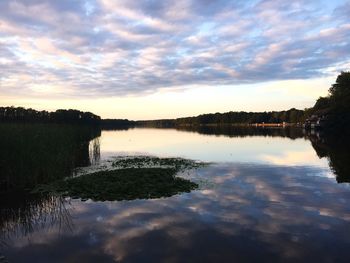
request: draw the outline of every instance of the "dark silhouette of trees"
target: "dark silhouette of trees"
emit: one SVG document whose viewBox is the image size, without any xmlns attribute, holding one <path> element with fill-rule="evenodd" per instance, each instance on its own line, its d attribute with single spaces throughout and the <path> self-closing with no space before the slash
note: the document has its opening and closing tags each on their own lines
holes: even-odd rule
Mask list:
<svg viewBox="0 0 350 263">
<path fill-rule="evenodd" d="M 326 116 L 326 122 L 325 126 L 326 130 L 346 132 L 350 133 L 350 72 L 342 72 L 338 76 L 335 83 L 331 87 L 329 90 L 329 95 L 326 97 L 320 97 L 316 102 L 314 106 L 310 111 L 310 114 L 317 115 L 322 115 Z"/>
<path fill-rule="evenodd" d="M 68 109 L 70 110 L 58 110 L 52 113 L 51 114 L 51 118 L 56 122 L 61 123 L 59 122 L 66 123 L 74 123 L 95 124 L 99 124 L 101 119 L 100 117 L 90 112 L 83 112 L 76 110 Z"/>
<path fill-rule="evenodd" d="M 101 128 L 104 130 L 125 129 L 135 127 L 136 123 L 135 121 L 131 121 L 126 119 L 104 119 L 102 120 L 101 121 Z"/>
<path fill-rule="evenodd" d="M 333 100 L 342 101 L 346 98 L 347 99 L 349 99 L 350 95 L 350 71 L 348 72 L 341 72 L 341 74 L 337 76 L 336 82 L 337 83 L 333 84 L 329 91 L 330 96 Z"/>
<path fill-rule="evenodd" d="M 350 144 L 350 139 L 348 135 L 344 134 L 334 133 L 330 132 L 321 133 L 321 136 L 313 135 L 308 133 L 307 137 L 311 142 L 313 147 L 320 158 L 327 157 L 329 161 L 329 166 L 336 176 L 337 183 L 341 183 L 345 182 L 350 183 L 350 150 L 349 152 Z"/>
<path fill-rule="evenodd" d="M 293 140 L 299 138 L 303 138 L 305 137 L 302 129 L 296 129 L 291 127 L 287 127 L 283 129 L 273 128 L 257 127 L 245 126 L 239 125 L 241 126 L 229 125 L 203 125 L 201 126 L 180 126 L 176 127 L 177 130 L 209 135 L 224 136 L 232 138 L 239 137 L 243 138 L 246 137 L 258 136 L 265 137 L 282 137 L 289 138 Z"/>
<path fill-rule="evenodd" d="M 267 123 L 295 123 L 302 122 L 305 118 L 305 112 L 302 110 L 298 110 L 294 108 L 286 111 L 258 112 L 232 112 L 208 114 L 204 114 L 194 117 L 180 118 L 171 120 L 171 119 L 160 120 L 142 121 L 137 122 L 138 124 L 143 126 L 164 127 L 170 127 L 192 125 L 192 126 L 201 125 L 215 125 L 238 124 L 242 124 Z"/>
<path fill-rule="evenodd" d="M 43 111 L 39 111 L 32 109 L 26 109 L 22 107 L 0 107 L 0 122 L 17 122 L 40 123 L 58 123 L 81 124 L 98 125 L 101 119 L 100 117 L 90 112 L 84 112 L 76 110 L 68 109 L 70 110 L 58 110 L 54 112 Z"/>
<path fill-rule="evenodd" d="M 330 98 L 328 97 L 320 97 L 316 102 L 313 108 L 314 110 L 319 111 L 324 109 L 328 109 L 330 106 Z"/>
</svg>

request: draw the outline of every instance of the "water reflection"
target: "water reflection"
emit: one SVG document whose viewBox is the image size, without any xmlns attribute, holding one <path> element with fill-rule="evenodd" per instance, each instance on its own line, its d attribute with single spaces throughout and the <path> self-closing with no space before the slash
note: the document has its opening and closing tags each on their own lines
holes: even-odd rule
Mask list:
<svg viewBox="0 0 350 263">
<path fill-rule="evenodd" d="M 242 126 L 220 125 L 215 125 L 211 126 L 181 126 L 176 129 L 180 131 L 185 131 L 208 135 L 217 135 L 217 136 L 221 135 L 231 137 L 242 137 L 253 136 L 274 137 L 286 137 L 290 139 L 304 138 L 304 133 L 302 129 L 290 127 L 281 128 L 279 127 L 268 127 L 270 128 L 262 127 L 252 127 Z"/>
<path fill-rule="evenodd" d="M 93 139 L 97 134 L 79 137 L 71 130 L 57 134 L 52 131 L 39 132 L 44 139 L 35 139 L 37 133 L 30 129 L 25 132 L 29 137 L 7 130 L 0 126 L 2 130 L 0 161 L 2 189 L 6 189 L 6 195 L 0 196 L 0 228 L 1 252 L 12 262 L 78 262 L 155 262 L 253 262 L 262 261 L 285 262 L 347 262 L 350 242 L 350 185 L 336 182 L 350 182 L 349 152 L 350 140 L 346 138 L 333 138 L 318 134 L 308 134 L 300 130 L 269 129 L 243 130 L 207 127 L 196 130 L 133 129 L 120 131 L 103 131 L 100 138 Z M 7 190 L 15 184 L 26 185 L 34 184 L 46 176 L 66 176 L 74 165 L 96 164 L 114 155 L 136 153 L 177 156 L 206 161 L 216 161 L 217 164 L 181 176 L 200 184 L 200 190 L 167 198 L 113 202 L 99 202 L 58 199 L 48 196 L 35 196 L 17 192 L 12 194 Z M 26 142 L 26 138 L 35 138 L 30 142 Z M 78 139 L 70 140 L 72 134 Z M 28 174 L 32 175 L 31 179 L 25 178 Z M 32 157 L 31 152 L 39 152 Z"/>
<path fill-rule="evenodd" d="M 91 165 L 95 165 L 99 163 L 100 161 L 100 137 L 97 137 L 90 141 L 89 146 L 89 160 Z"/>
<path fill-rule="evenodd" d="M 312 145 L 316 152 L 319 157 L 322 158 L 326 157 L 329 161 L 329 165 L 336 177 L 338 183 L 346 182 L 350 182 L 350 146 L 350 137 L 342 135 L 338 136 L 328 136 L 320 134 L 308 134 L 308 137 L 312 143 Z"/>
<path fill-rule="evenodd" d="M 72 220 L 68 207 L 70 203 L 66 200 L 59 196 L 41 195 L 35 195 L 24 192 L 11 192 L 13 193 L 3 194 L 2 193 L 0 203 L 1 208 L 0 213 L 0 234 L 3 245 L 15 238 L 20 238 L 31 235 L 36 232 L 47 231 L 51 228 L 58 228 L 60 232 L 62 231 L 66 232 L 72 229 Z"/>
<path fill-rule="evenodd" d="M 14 259 L 19 262 L 25 261 L 28 257 L 35 258 L 37 262 L 45 262 L 49 254 L 55 251 L 56 262 L 77 261 L 77 254 L 87 262 L 94 262 L 98 256 L 107 262 L 119 261 L 128 262 L 190 262 L 243 261 L 306 262 L 311 261 L 328 262 L 345 262 L 348 255 L 347 247 L 350 241 L 349 235 L 350 211 L 348 204 L 350 191 L 345 185 L 336 187 L 330 178 L 304 176 L 305 173 L 318 173 L 318 168 L 241 165 L 226 164 L 203 169 L 189 176 L 194 180 L 211 182 L 210 187 L 205 186 L 199 191 L 171 198 L 152 200 L 140 200 L 129 202 L 83 202 L 73 201 L 71 213 L 75 223 L 74 233 L 68 231 L 61 234 L 36 232 L 31 238 L 15 240 L 6 253 L 9 259 Z M 45 250 L 40 249 L 45 243 Z"/>
<path fill-rule="evenodd" d="M 115 155 L 124 154 L 130 155 L 135 154 L 150 154 L 161 156 L 181 157 L 210 162 L 223 162 L 268 163 L 275 164 L 277 159 L 280 165 L 284 159 L 284 164 L 289 165 L 313 165 L 328 168 L 328 164 L 326 159 L 320 160 L 311 145 L 310 141 L 303 137 L 294 136 L 292 141 L 286 134 L 302 134 L 301 128 L 294 132 L 288 132 L 283 129 L 253 129 L 235 128 L 229 127 L 226 133 L 232 132 L 230 136 L 213 134 L 216 136 L 194 132 L 180 131 L 172 129 L 155 129 L 143 128 L 131 129 L 127 131 L 102 131 L 101 142 L 101 158 L 108 158 Z M 288 163 L 291 159 L 287 157 L 291 155 L 295 157 L 295 163 Z M 248 132 L 244 137 L 244 131 Z"/>
</svg>

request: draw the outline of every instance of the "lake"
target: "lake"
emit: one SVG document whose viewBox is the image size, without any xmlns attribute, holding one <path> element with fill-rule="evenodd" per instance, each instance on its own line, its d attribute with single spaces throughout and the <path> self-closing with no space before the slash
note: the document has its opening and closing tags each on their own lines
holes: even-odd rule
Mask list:
<svg viewBox="0 0 350 263">
<path fill-rule="evenodd" d="M 336 138 L 325 138 L 319 133 L 307 133 L 300 129 L 269 128 L 207 127 L 175 129 L 138 128 L 119 130 L 98 131 L 82 128 L 22 125 L 0 125 L 0 173 L 1 207 L 0 220 L 0 262 L 261 262 L 348 262 L 350 242 L 350 194 L 349 141 Z M 26 191 L 36 184 L 77 174 L 81 171 L 99 169 L 118 156 L 139 156 L 180 157 L 210 163 L 202 167 L 179 173 L 179 176 L 198 184 L 199 188 L 190 192 L 162 198 L 118 201 L 96 201 L 31 194 Z"/>
</svg>

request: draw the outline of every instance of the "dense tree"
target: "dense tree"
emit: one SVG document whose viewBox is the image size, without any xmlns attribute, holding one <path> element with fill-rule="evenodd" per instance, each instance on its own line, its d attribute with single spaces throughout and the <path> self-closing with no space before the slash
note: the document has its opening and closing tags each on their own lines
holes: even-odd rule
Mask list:
<svg viewBox="0 0 350 263">
<path fill-rule="evenodd" d="M 313 108 L 309 111 L 308 115 L 322 115 L 326 117 L 325 126 L 326 130 L 338 131 L 350 133 L 350 72 L 342 72 L 338 76 L 335 83 L 333 84 L 329 90 L 329 93 L 327 97 L 320 97 L 316 102 Z"/>
<path fill-rule="evenodd" d="M 81 124 L 85 124 L 98 125 L 100 122 L 100 117 L 92 113 L 88 112 L 83 112 L 76 110 L 58 110 L 54 112 L 42 111 L 38 111 L 31 109 L 27 109 L 20 107 L 0 107 L 0 122 L 26 122 L 31 123 L 35 122 L 40 123 L 60 123 Z"/>
<path fill-rule="evenodd" d="M 101 128 L 105 130 L 122 129 L 127 129 L 136 125 L 136 122 L 134 121 L 130 121 L 126 119 L 104 119 L 102 120 L 101 121 Z"/>
<path fill-rule="evenodd" d="M 332 85 L 332 86 L 329 90 L 330 97 L 336 100 L 341 100 L 345 98 L 349 98 L 350 96 L 350 72 L 341 72 L 340 76 L 339 74 L 336 80 L 336 83 Z"/>
<path fill-rule="evenodd" d="M 168 127 L 181 126 L 210 125 L 240 124 L 267 123 L 280 123 L 284 122 L 291 123 L 295 123 L 302 122 L 305 117 L 304 111 L 293 108 L 287 111 L 259 112 L 232 112 L 209 114 L 204 114 L 194 117 L 181 118 L 170 120 L 172 119 L 159 120 L 145 121 L 141 121 L 137 122 L 137 124 L 145 126 Z"/>
<path fill-rule="evenodd" d="M 317 111 L 325 109 L 328 109 L 330 106 L 330 98 L 328 97 L 320 97 L 316 102 L 313 108 L 316 112 Z"/>
</svg>

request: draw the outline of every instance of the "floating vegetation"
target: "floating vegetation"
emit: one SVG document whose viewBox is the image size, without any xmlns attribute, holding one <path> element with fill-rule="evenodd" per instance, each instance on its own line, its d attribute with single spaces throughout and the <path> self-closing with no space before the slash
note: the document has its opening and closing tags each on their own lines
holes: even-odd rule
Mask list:
<svg viewBox="0 0 350 263">
<path fill-rule="evenodd" d="M 157 167 L 162 168 L 172 168 L 178 171 L 183 171 L 188 169 L 197 168 L 201 167 L 207 163 L 197 162 L 192 160 L 181 158 L 162 158 L 150 156 L 124 156 L 122 157 L 118 157 L 113 161 L 112 166 L 116 168 L 148 168 L 153 167 L 153 168 Z"/>
<path fill-rule="evenodd" d="M 198 184 L 175 175 L 187 169 L 197 168 L 203 166 L 204 164 L 181 158 L 163 158 L 144 156 L 137 156 L 135 157 L 126 156 L 116 158 L 112 163 L 113 170 L 104 170 L 82 175 L 75 177 L 57 181 L 51 184 L 38 186 L 34 192 L 55 194 L 77 198 L 84 200 L 91 199 L 95 201 L 103 201 L 143 199 L 167 197 L 181 193 L 190 191 L 198 188 Z"/>
<path fill-rule="evenodd" d="M 60 194 L 76 198 L 80 198 L 84 200 L 91 199 L 95 201 L 116 200 L 128 200 L 167 197 L 183 192 L 189 192 L 197 188 L 197 184 L 185 179 L 175 176 L 177 170 L 169 168 L 129 168 L 109 171 L 102 171 L 94 173 L 55 182 L 49 185 L 43 185 L 35 189 L 38 192 L 47 192 Z"/>
</svg>

